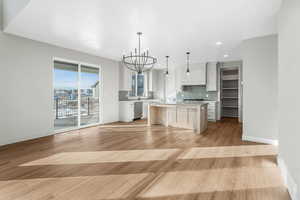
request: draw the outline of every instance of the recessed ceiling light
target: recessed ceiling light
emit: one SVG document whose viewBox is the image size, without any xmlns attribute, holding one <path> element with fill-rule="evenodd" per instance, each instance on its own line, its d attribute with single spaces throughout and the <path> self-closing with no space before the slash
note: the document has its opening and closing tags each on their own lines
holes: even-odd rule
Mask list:
<svg viewBox="0 0 300 200">
<path fill-rule="evenodd" d="M 225 54 L 224 57 L 225 58 L 229 57 L 229 55 L 227 54 Z"/>
<path fill-rule="evenodd" d="M 215 43 L 217 44 L 215 45 L 219 46 L 223 44 L 221 41 L 219 41 Z"/>
</svg>

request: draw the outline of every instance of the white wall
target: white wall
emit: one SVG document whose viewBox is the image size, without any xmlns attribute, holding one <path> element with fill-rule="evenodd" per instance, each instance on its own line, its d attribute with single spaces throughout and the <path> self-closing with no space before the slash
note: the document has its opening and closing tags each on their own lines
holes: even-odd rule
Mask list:
<svg viewBox="0 0 300 200">
<path fill-rule="evenodd" d="M 103 70 L 103 78 L 104 90 L 103 105 L 104 110 L 103 123 L 118 121 L 118 85 L 119 87 L 118 78 L 119 76 L 118 63 L 114 61 L 70 50 L 65 49 L 34 41 L 6 34 L 0 31 L 0 125 L 0 145 L 21 141 L 53 134 L 52 96 L 53 92 L 52 81 L 53 57 L 58 57 L 66 59 L 80 61 L 93 64 L 101 65 Z"/>
<path fill-rule="evenodd" d="M 153 75 L 155 82 L 156 80 L 155 86 L 153 92 L 154 90 L 154 98 L 157 99 L 164 100 L 165 96 L 165 75 L 163 70 L 155 70 Z"/>
<path fill-rule="evenodd" d="M 174 102 L 176 101 L 177 91 L 176 85 L 177 77 L 177 72 L 175 68 L 171 68 L 170 70 L 169 68 L 169 75 L 167 76 L 165 75 L 165 71 L 162 71 L 162 78 L 166 79 L 165 80 L 165 91 L 166 101 L 170 102 Z"/>
<path fill-rule="evenodd" d="M 290 187 L 293 180 L 298 186 L 298 194 L 295 193 L 300 200 L 300 159 L 299 161 L 300 143 L 299 117 L 300 109 L 300 91 L 299 93 L 300 79 L 299 77 L 300 73 L 300 28 L 299 24 L 300 20 L 300 0 L 283 0 L 282 6 L 279 18 L 279 86 L 279 149 L 280 157 L 284 160 L 291 175 L 290 179 L 288 180 Z M 294 193 L 291 189 L 290 192 Z"/>
<path fill-rule="evenodd" d="M 278 104 L 277 100 L 278 90 L 278 53 L 277 36 L 273 34 L 272 36 L 268 36 L 251 39 L 243 41 L 241 49 L 242 49 L 243 69 L 243 138 L 260 139 L 270 140 L 270 142 L 276 142 L 278 139 Z"/>
</svg>

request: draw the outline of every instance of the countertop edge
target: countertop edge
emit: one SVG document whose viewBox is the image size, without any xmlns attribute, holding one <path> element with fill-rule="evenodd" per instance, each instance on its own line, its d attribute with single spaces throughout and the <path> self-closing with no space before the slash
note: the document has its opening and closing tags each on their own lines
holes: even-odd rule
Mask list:
<svg viewBox="0 0 300 200">
<path fill-rule="evenodd" d="M 199 106 L 207 105 L 210 103 L 205 103 L 191 104 L 187 104 L 189 103 L 185 104 L 180 103 L 178 104 L 169 104 L 165 103 L 167 104 L 161 103 L 153 103 L 149 105 L 152 106 L 161 106 L 159 107 L 167 106 L 171 107 L 169 106 L 183 106 L 181 107 L 187 106 L 185 107 L 192 106 L 192 107 Z"/>
</svg>

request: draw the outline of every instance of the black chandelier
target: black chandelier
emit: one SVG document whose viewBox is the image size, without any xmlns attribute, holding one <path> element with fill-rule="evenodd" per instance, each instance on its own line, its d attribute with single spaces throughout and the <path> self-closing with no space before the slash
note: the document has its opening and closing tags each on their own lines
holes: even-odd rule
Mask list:
<svg viewBox="0 0 300 200">
<path fill-rule="evenodd" d="M 134 54 L 132 51 L 129 56 L 127 56 L 123 55 L 122 62 L 127 68 L 140 74 L 144 72 L 150 71 L 154 66 L 157 62 L 157 59 L 149 55 L 149 51 L 148 50 L 145 52 L 141 52 L 141 38 L 142 32 L 137 32 L 139 44 L 138 49 L 138 51 L 135 47 Z"/>
</svg>

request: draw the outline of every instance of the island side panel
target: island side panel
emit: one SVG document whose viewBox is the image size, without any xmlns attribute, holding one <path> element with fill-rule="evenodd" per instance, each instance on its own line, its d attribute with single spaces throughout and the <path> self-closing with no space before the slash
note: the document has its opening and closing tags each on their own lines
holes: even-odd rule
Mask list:
<svg viewBox="0 0 300 200">
<path fill-rule="evenodd" d="M 162 124 L 160 125 L 168 126 L 168 121 L 167 110 L 168 108 L 166 107 L 153 105 L 149 105 L 148 108 L 148 126 Z"/>
<path fill-rule="evenodd" d="M 201 112 L 200 110 L 201 115 L 200 120 L 201 118 L 200 129 L 200 133 L 204 132 L 207 128 L 208 123 L 207 112 L 207 103 L 206 105 L 202 105 L 201 108 Z"/>
<path fill-rule="evenodd" d="M 155 110 L 154 112 L 152 105 L 151 107 L 151 104 L 148 104 L 148 119 L 147 117 L 148 126 L 151 126 L 152 124 L 152 118 L 154 114 Z"/>
</svg>

